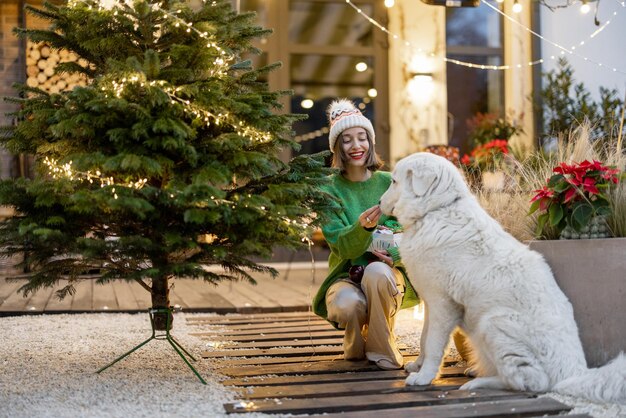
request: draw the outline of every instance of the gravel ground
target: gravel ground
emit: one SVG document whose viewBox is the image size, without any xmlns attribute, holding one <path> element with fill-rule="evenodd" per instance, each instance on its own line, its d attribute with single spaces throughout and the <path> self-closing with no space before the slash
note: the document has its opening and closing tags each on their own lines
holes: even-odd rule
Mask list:
<svg viewBox="0 0 626 418">
<path fill-rule="evenodd" d="M 153 341 L 101 374 L 94 372 L 149 336 L 149 322 L 147 314 L 107 314 L 42 315 L 0 318 L 0 326 L 3 334 L 0 349 L 0 417 L 153 417 L 226 417 L 221 404 L 234 401 L 234 394 L 219 383 L 220 376 L 213 370 L 211 361 L 199 360 L 196 367 L 208 384 L 202 385 L 165 341 Z M 199 329 L 186 325 L 184 318 L 202 314 L 177 313 L 175 317 L 173 336 L 194 355 L 206 348 L 205 343 L 189 334 Z M 588 413 L 596 417 L 626 417 L 626 408 L 615 405 L 598 405 L 571 398 L 557 397 L 560 401 L 576 406 L 574 413 Z M 412 311 L 406 310 L 399 314 L 396 325 L 399 340 L 411 346 L 418 346 L 420 323 L 412 318 Z M 266 417 L 266 414 L 245 414 L 240 417 Z"/>
</svg>

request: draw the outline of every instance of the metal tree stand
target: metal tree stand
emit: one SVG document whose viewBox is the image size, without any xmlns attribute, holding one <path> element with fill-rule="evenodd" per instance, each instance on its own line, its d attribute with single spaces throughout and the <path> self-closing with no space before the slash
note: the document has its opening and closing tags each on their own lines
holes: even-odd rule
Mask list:
<svg viewBox="0 0 626 418">
<path fill-rule="evenodd" d="M 192 365 L 187 358 L 188 356 L 191 360 L 196 361 L 196 359 L 172 337 L 169 331 L 170 327 L 170 316 L 173 312 L 173 308 L 154 308 L 148 310 L 152 331 L 152 335 L 147 339 L 129 351 L 119 357 L 112 362 L 98 370 L 96 373 L 100 373 L 137 350 L 150 341 L 154 339 L 157 340 L 167 340 L 177 353 L 203 384 L 206 384 L 206 382 Z M 157 335 L 154 323 L 154 313 L 166 313 L 167 315 L 165 334 L 161 334 Z"/>
</svg>

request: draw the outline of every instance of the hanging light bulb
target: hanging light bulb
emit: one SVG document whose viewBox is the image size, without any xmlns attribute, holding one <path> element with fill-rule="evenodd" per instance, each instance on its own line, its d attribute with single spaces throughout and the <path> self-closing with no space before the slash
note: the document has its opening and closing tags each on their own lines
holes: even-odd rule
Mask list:
<svg viewBox="0 0 626 418">
<path fill-rule="evenodd" d="M 512 10 L 515 13 L 520 13 L 522 10 L 522 5 L 517 1 L 519 0 L 515 0 L 513 5 Z"/>
<path fill-rule="evenodd" d="M 580 8 L 580 12 L 583 14 L 587 14 L 590 10 L 590 6 L 586 0 L 583 0 Z"/>
<path fill-rule="evenodd" d="M 358 62 L 355 66 L 355 69 L 359 72 L 363 72 L 367 70 L 368 66 L 366 63 L 361 61 L 362 62 Z"/>
<path fill-rule="evenodd" d="M 301 101 L 301 107 L 305 109 L 309 109 L 313 107 L 314 106 L 314 102 L 313 100 L 309 98 L 306 98 Z"/>
<path fill-rule="evenodd" d="M 499 3 L 503 3 L 505 1 L 503 0 L 496 0 L 498 4 Z"/>
<path fill-rule="evenodd" d="M 385 7 L 390 8 L 392 8 L 395 4 L 395 0 L 384 0 L 384 3 Z"/>
</svg>

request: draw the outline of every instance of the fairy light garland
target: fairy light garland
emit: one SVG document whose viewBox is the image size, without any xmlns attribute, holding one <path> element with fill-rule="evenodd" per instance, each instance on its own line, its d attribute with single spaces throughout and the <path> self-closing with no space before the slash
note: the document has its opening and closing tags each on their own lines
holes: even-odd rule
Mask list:
<svg viewBox="0 0 626 418">
<path fill-rule="evenodd" d="M 72 168 L 72 161 L 62 164 L 55 159 L 46 156 L 43 161 L 48 168 L 50 174 L 55 180 L 63 177 L 73 181 L 87 182 L 91 184 L 95 182 L 99 182 L 101 188 L 110 187 L 110 191 L 115 199 L 119 198 L 116 188 L 121 187 L 138 190 L 142 189 L 147 183 L 148 179 L 144 178 L 133 182 L 132 181 L 124 183 L 115 181 L 113 177 L 109 176 L 104 176 L 99 170 L 93 171 L 77 171 Z M 228 206 L 234 210 L 242 207 L 255 209 L 262 213 L 270 213 L 265 205 L 256 206 L 252 206 L 244 200 L 241 200 L 239 195 L 235 195 L 232 200 L 222 199 L 218 199 L 214 196 L 210 196 L 210 200 L 216 205 L 221 205 Z M 289 226 L 298 228 L 304 232 L 309 224 L 301 223 L 284 215 L 279 212 L 276 213 L 277 216 L 267 215 L 267 219 L 273 221 L 278 220 Z M 175 198 L 174 193 L 168 192 L 170 198 Z M 251 199 L 251 193 L 246 196 Z"/>
<path fill-rule="evenodd" d="M 218 57 L 213 61 L 214 69 L 211 69 L 212 75 L 220 77 L 225 75 L 230 65 L 229 63 L 234 60 L 234 56 L 219 46 L 206 31 L 200 31 L 190 23 L 175 14 L 163 9 L 162 3 L 156 3 L 151 5 L 153 11 L 161 12 L 165 16 L 171 19 L 174 23 L 174 27 L 178 28 L 183 27 L 187 33 L 195 32 L 201 38 L 207 41 L 206 47 L 217 51 Z M 117 16 L 119 11 L 124 6 L 132 7 L 132 0 L 69 0 L 68 6 L 74 7 L 80 4 L 85 4 L 90 11 L 95 5 L 99 10 L 114 10 L 114 16 Z M 178 9 L 174 13 L 181 13 L 183 9 Z M 210 5 L 215 6 L 217 3 L 213 0 Z M 156 38 L 155 43 L 159 41 Z M 206 0 L 202 1 L 206 4 Z"/>
<path fill-rule="evenodd" d="M 537 65 L 543 63 L 545 59 L 539 59 L 530 61 L 525 64 L 520 63 L 515 65 L 492 65 L 478 64 L 444 57 L 442 60 L 449 63 L 461 66 L 478 69 L 489 70 L 507 70 Z M 581 58 L 586 61 L 594 63 L 600 67 L 605 68 L 611 68 L 599 62 L 590 59 L 574 52 L 573 51 L 546 38 L 532 30 L 490 4 L 485 0 L 480 1 L 493 9 L 511 21 L 521 26 L 533 35 L 538 37 L 544 41 L 551 44 L 561 50 L 561 54 L 569 53 Z M 375 26 L 392 37 L 393 39 L 401 42 L 407 47 L 413 47 L 413 44 L 394 33 L 371 17 L 367 15 L 364 11 L 349 0 L 344 1 L 359 14 Z M 626 72 L 613 67 L 611 71 L 626 74 Z M 417 50 L 418 53 L 426 53 L 423 49 L 418 47 Z M 431 52 L 427 55 L 435 58 L 435 54 Z M 600 30 L 597 31 L 589 37 L 594 37 Z M 557 59 L 553 54 L 550 59 Z M 623 6 L 625 2 L 619 2 Z"/>
<path fill-rule="evenodd" d="M 116 186 L 139 190 L 144 187 L 148 180 L 145 178 L 133 181 L 123 183 L 115 181 L 113 177 L 109 176 L 104 176 L 99 170 L 93 171 L 77 171 L 72 168 L 72 161 L 67 163 L 61 164 L 55 159 L 45 157 L 43 162 L 48 168 L 49 174 L 55 179 L 64 177 L 72 181 L 77 180 L 82 182 L 85 181 L 91 184 L 95 181 L 100 183 L 101 188 L 112 186 L 110 190 L 115 200 L 119 198 L 116 192 Z"/>
<path fill-rule="evenodd" d="M 311 131 L 305 134 L 298 135 L 294 137 L 295 142 L 299 143 L 304 142 L 315 139 L 329 133 L 329 128 L 325 126 L 320 129 L 314 130 L 316 131 Z"/>
<path fill-rule="evenodd" d="M 491 4 L 486 0 L 481 0 L 481 2 L 507 19 L 543 41 L 548 43 L 559 49 L 562 55 L 566 53 L 576 56 L 584 60 L 595 64 L 603 68 L 610 68 L 614 72 L 618 72 L 622 74 L 626 74 L 626 72 L 613 67 L 606 66 L 602 63 L 588 58 L 575 52 L 574 51 L 575 47 L 569 49 L 555 42 L 550 40 L 534 31 L 515 19 L 500 10 Z M 596 36 L 602 28 L 590 36 Z M 554 59 L 556 58 L 553 54 L 550 59 Z M 584 46 L 584 41 L 580 44 Z M 617 11 L 613 14 L 616 15 Z"/>
<path fill-rule="evenodd" d="M 170 99 L 172 104 L 182 104 L 184 112 L 202 120 L 208 126 L 212 123 L 216 125 L 229 124 L 238 135 L 249 138 L 258 142 L 268 142 L 272 140 L 272 136 L 270 132 L 260 130 L 236 119 L 227 112 L 215 114 L 200 107 L 176 95 L 180 88 L 167 87 L 167 82 L 163 80 L 149 81 L 148 82 L 143 74 L 125 77 L 120 80 L 112 80 L 109 86 L 102 85 L 100 89 L 104 92 L 112 91 L 114 97 L 121 98 L 129 85 L 136 84 L 142 87 L 148 86 L 152 87 L 157 86 L 163 89 Z M 117 182 L 113 177 L 103 175 L 99 170 L 93 171 L 77 171 L 72 168 L 72 161 L 62 164 L 55 159 L 45 157 L 43 163 L 47 166 L 49 174 L 55 179 L 64 177 L 70 180 L 90 183 L 99 182 L 101 187 L 109 187 L 114 199 L 118 199 L 116 188 L 122 187 L 139 190 L 145 186 L 148 180 L 146 178 L 127 183 Z M 208 32 L 199 31 L 193 24 L 163 9 L 161 4 L 152 4 L 153 10 L 162 12 L 166 16 L 175 21 L 174 27 L 185 27 L 187 33 L 194 32 L 201 38 L 207 40 L 206 47 L 217 51 L 218 56 L 213 62 L 217 70 L 211 75 L 218 76 L 224 76 L 234 58 L 212 40 Z M 309 227 L 307 223 L 296 220 L 277 212 L 277 216 L 272 216 L 264 205 L 255 206 L 240 200 L 237 195 L 233 201 L 211 197 L 209 198 L 214 204 L 227 206 L 234 210 L 241 207 L 255 209 L 265 214 L 267 220 L 280 222 L 291 228 L 296 228 L 303 242 L 310 241 L 306 233 Z M 132 0 L 68 0 L 68 6 L 72 7 L 85 3 L 90 11 L 95 6 L 98 10 L 119 8 L 123 5 L 131 6 Z M 213 236 L 205 242 L 209 244 L 217 237 Z M 174 193 L 166 192 L 171 199 L 175 198 Z M 211 1 L 211 5 L 216 5 L 216 1 Z M 114 10 L 114 15 L 118 15 L 118 10 Z M 202 0 L 206 4 L 208 0 Z M 180 13 L 182 9 L 175 12 Z"/>
</svg>

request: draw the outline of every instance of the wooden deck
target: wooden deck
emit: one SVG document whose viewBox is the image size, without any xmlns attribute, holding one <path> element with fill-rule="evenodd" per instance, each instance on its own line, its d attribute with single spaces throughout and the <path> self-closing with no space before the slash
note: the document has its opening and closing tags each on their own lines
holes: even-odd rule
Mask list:
<svg viewBox="0 0 626 418">
<path fill-rule="evenodd" d="M 251 412 L 261 412 L 269 414 L 309 414 L 333 418 L 401 417 L 526 417 L 566 414 L 571 408 L 555 400 L 528 393 L 494 390 L 463 391 L 458 388 L 470 379 L 464 375 L 464 368 L 456 366 L 454 359 L 445 359 L 440 375 L 431 385 L 407 387 L 403 383 L 407 375 L 404 370 L 382 371 L 367 361 L 345 361 L 342 357 L 342 333 L 309 312 L 291 312 L 244 315 L 214 316 L 189 318 L 187 323 L 197 329 L 195 335 L 207 341 L 208 350 L 200 355 L 212 364 L 225 378 L 222 383 L 237 392 L 240 400 L 223 405 L 226 413 L 233 414 Z M 406 362 L 419 354 L 401 346 Z"/>
<path fill-rule="evenodd" d="M 214 285 L 191 279 L 175 279 L 170 293 L 171 304 L 180 306 L 184 311 L 192 312 L 239 313 L 307 311 L 314 293 L 327 274 L 327 262 L 316 262 L 314 276 L 311 262 L 271 263 L 281 273 L 274 280 L 268 275 L 253 275 L 257 281 L 257 286 L 244 282 L 231 282 Z M 104 285 L 95 284 L 97 276 L 87 277 L 76 285 L 76 293 L 60 301 L 54 293 L 66 283 L 62 283 L 55 287 L 43 289 L 25 298 L 17 290 L 26 283 L 26 279 L 18 279 L 14 281 L 6 281 L 4 277 L 0 277 L 0 315 L 84 312 L 134 312 L 147 310 L 150 305 L 150 294 L 136 282 L 115 281 Z"/>
</svg>

